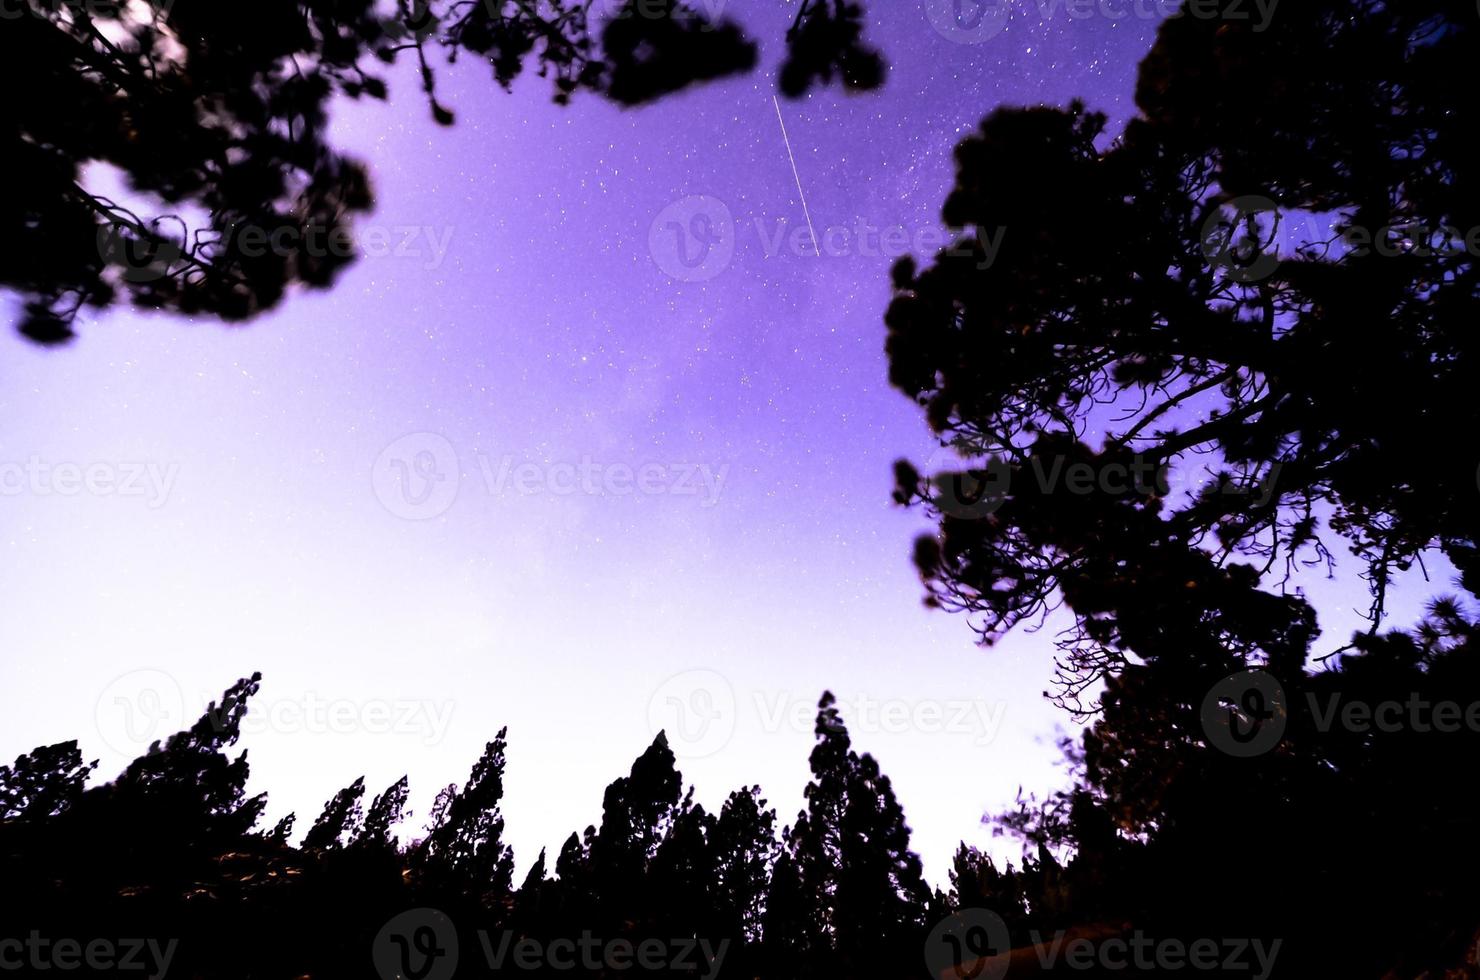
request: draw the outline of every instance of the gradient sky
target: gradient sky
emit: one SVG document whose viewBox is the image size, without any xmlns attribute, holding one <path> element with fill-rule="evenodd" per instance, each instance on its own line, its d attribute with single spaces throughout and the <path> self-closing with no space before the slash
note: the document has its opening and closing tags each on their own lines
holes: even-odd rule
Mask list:
<svg viewBox="0 0 1480 980">
<path fill-rule="evenodd" d="M 990 844 L 980 816 L 1057 782 L 1055 734 L 1071 721 L 1040 698 L 1051 677 L 1050 634 L 1020 635 L 983 652 L 962 619 L 924 610 L 909 552 L 923 520 L 890 506 L 891 465 L 900 455 L 927 461 L 934 447 L 918 410 L 887 385 L 882 322 L 890 260 L 834 233 L 832 255 L 769 249 L 769 237 L 806 224 L 769 81 L 795 6 L 773 0 L 728 9 L 763 45 L 761 71 L 624 113 L 588 95 L 562 110 L 534 76 L 504 94 L 477 64 L 441 75 L 458 126 L 439 130 L 403 71 L 389 103 L 340 106 L 335 137 L 372 166 L 379 208 L 361 224 L 418 253 L 362 258 L 329 293 L 304 294 L 246 328 L 114 312 L 85 323 L 72 347 L 43 352 L 8 334 L 0 339 L 0 464 L 100 466 L 122 479 L 147 464 L 169 492 L 62 493 L 32 486 L 2 495 L 0 756 L 75 737 L 107 776 L 242 674 L 260 669 L 265 681 L 248 737 L 254 790 L 271 790 L 270 817 L 296 810 L 301 834 L 332 792 L 364 773 L 372 793 L 409 772 L 416 829 L 439 785 L 461 780 L 499 726 L 511 728 L 505 813 L 520 868 L 600 816 L 601 792 L 667 724 L 685 776 L 709 806 L 739 786 L 758 782 L 786 824 L 801 806 L 813 704 L 824 687 L 836 691 L 855 739 L 893 778 L 930 878 L 940 882 L 957 841 Z M 952 147 L 995 106 L 1085 99 L 1120 126 L 1157 21 L 1134 15 L 1073 20 L 1061 6 L 1020 4 L 998 34 L 964 45 L 933 29 L 921 0 L 872 0 L 869 32 L 893 66 L 883 92 L 850 98 L 831 88 L 781 108 L 814 225 L 931 231 L 953 177 Z M 696 198 L 721 203 L 733 222 L 733 256 L 707 279 L 677 280 L 661 244 L 670 216 L 691 222 Z M 1364 593 L 1330 591 L 1322 622 L 1346 626 Z M 587 461 L 598 492 L 563 492 L 565 475 Z M 622 467 L 646 467 L 650 492 L 623 492 Z M 444 479 L 425 503 L 417 496 L 428 459 Z M 696 471 L 720 479 L 717 491 L 686 492 Z"/>
</svg>

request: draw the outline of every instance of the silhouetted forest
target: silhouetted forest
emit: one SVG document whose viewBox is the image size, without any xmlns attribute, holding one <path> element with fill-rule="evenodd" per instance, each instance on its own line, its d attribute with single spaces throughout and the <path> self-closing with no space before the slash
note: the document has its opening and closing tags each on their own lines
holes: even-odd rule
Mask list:
<svg viewBox="0 0 1480 980">
<path fill-rule="evenodd" d="M 154 745 L 111 783 L 84 789 L 91 770 L 75 741 L 41 748 L 0 769 L 0 848 L 6 937 L 156 937 L 162 946 L 177 939 L 168 975 L 223 977 L 371 976 L 378 932 L 400 913 L 433 908 L 462 936 L 459 975 L 530 972 L 479 947 L 480 929 L 495 954 L 501 945 L 533 940 L 559 960 L 561 939 L 596 938 L 604 958 L 616 944 L 660 943 L 645 974 L 706 976 L 881 975 L 920 976 L 925 931 L 953 905 L 953 897 L 927 890 L 890 782 L 870 756 L 856 752 L 829 694 L 820 701 L 805 811 L 783 828 L 757 786 L 738 788 L 714 814 L 694 802 L 662 733 L 604 793 L 601 824 L 570 835 L 554 855 L 541 854 L 516 885 L 512 850 L 502 840 L 506 732 L 496 734 L 463 783 L 440 791 L 421 831 L 397 841 L 409 790 L 406 777 L 369 798 L 362 778 L 334 794 L 295 847 L 292 815 L 269 828 L 259 825 L 267 795 L 246 796 L 247 753 L 230 754 L 261 676 L 239 680 L 190 728 Z M 965 850 L 957 860 L 963 874 L 974 874 L 980 857 Z M 413 913 L 407 935 L 426 922 Z M 615 975 L 608 965 L 591 975 Z"/>
<path fill-rule="evenodd" d="M 402 827 L 409 783 L 338 789 L 296 846 L 292 820 L 261 827 L 265 796 L 246 797 L 247 753 L 230 754 L 259 677 L 239 681 L 207 715 L 100 786 L 78 742 L 42 747 L 0 770 L 4 936 L 177 938 L 168 975 L 241 978 L 374 977 L 434 980 L 499 972 L 783 978 L 1071 976 L 1105 972 L 1108 944 L 1154 936 L 1161 957 L 1133 975 L 1480 977 L 1480 836 L 1471 784 L 1480 741 L 1480 672 L 1473 601 L 1480 588 L 1480 491 L 1474 433 L 1480 429 L 1480 247 L 1480 103 L 1471 76 L 1480 59 L 1480 16 L 1470 0 L 1310 0 L 1282 5 L 1269 25 L 1211 16 L 1168 19 L 1140 72 L 1137 118 L 1115 139 L 1084 105 L 997 110 L 957 148 L 957 180 L 942 213 L 950 228 L 1007 230 L 994 262 L 970 238 L 927 263 L 899 262 L 887 317 L 890 378 L 963 461 L 958 472 L 925 473 L 901 461 L 895 499 L 932 520 L 914 555 L 931 605 L 963 614 L 986 643 L 1055 615 L 1067 622 L 1050 697 L 1091 720 L 1082 740 L 1063 745 L 1073 785 L 988 819 L 1023 850 L 1005 867 L 963 845 L 942 887 L 926 885 L 888 776 L 852 743 L 829 695 L 820 700 L 805 811 L 781 823 L 756 786 L 735 790 L 716 814 L 694 803 L 662 735 L 606 790 L 601 824 L 572 835 L 516 883 L 501 810 L 507 737 L 499 731 L 464 783 L 443 789 L 419 832 Z M 161 71 L 158 21 L 133 24 L 132 48 L 102 38 L 95 23 L 32 18 L 0 32 L 0 70 L 12 88 L 42 76 L 36 100 L 6 104 L 0 136 L 26 195 L 8 194 L 0 222 L 0 283 L 29 297 L 28 335 L 63 340 L 79 307 L 116 301 L 241 319 L 278 302 L 289 284 L 328 285 L 335 270 L 271 255 L 265 268 L 224 252 L 201 254 L 78 190 L 79 161 L 111 159 L 142 189 L 207 208 L 214 225 L 343 222 L 370 204 L 368 176 L 323 142 L 324 105 L 333 94 L 384 96 L 362 57 L 425 56 L 429 30 L 450 53 L 483 56 L 506 85 L 532 55 L 564 97 L 585 88 L 633 105 L 755 61 L 739 28 L 706 31 L 702 50 L 674 18 L 618 20 L 594 63 L 583 17 L 557 3 L 489 22 L 479 15 L 386 26 L 361 2 L 239 5 L 181 0 L 163 14 L 190 57 Z M 857 6 L 803 3 L 780 84 L 789 95 L 835 78 L 856 89 L 880 84 L 884 63 L 863 43 Z M 1299 577 L 1338 569 L 1370 586 L 1367 627 L 1331 645 Z M 1431 583 L 1424 621 L 1391 629 L 1389 595 L 1401 577 Z M 267 67 L 289 51 L 318 65 L 302 77 Z M 1277 246 L 1282 219 L 1329 231 Z M 99 258 L 96 235 L 121 229 L 127 243 Z M 1083 967 L 1064 951 L 1072 939 L 1099 949 Z M 449 121 L 428 66 L 422 76 L 436 116 Z M 1209 477 L 1180 491 L 1171 477 L 1192 467 Z"/>
</svg>

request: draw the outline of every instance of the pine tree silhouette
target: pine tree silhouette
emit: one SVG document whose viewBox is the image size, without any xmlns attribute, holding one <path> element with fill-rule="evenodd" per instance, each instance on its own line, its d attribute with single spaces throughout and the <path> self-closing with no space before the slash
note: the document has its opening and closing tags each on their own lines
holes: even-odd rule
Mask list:
<svg viewBox="0 0 1480 980">
<path fill-rule="evenodd" d="M 353 783 L 338 792 L 327 802 L 323 811 L 304 837 L 303 847 L 319 849 L 341 847 L 358 834 L 363 820 L 361 802 L 364 792 L 364 777 L 358 777 Z"/>
<path fill-rule="evenodd" d="M 403 820 L 405 806 L 409 793 L 408 776 L 403 776 L 375 798 L 366 814 L 363 824 L 354 841 L 354 846 L 391 850 L 397 846 L 393 831 Z"/>
<path fill-rule="evenodd" d="M 484 754 L 474 766 L 464 787 L 459 791 L 452 787 L 444 790 L 433 810 L 433 825 L 414 855 L 415 864 L 426 874 L 446 880 L 456 880 L 477 894 L 504 895 L 512 889 L 513 851 L 503 840 L 504 821 L 500 805 L 504 792 L 503 782 L 507 729 L 501 729 L 494 740 L 486 744 Z"/>
</svg>

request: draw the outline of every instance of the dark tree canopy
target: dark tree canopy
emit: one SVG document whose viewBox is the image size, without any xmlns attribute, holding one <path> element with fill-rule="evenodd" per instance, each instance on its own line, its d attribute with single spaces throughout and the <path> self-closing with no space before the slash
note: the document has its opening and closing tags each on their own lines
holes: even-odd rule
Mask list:
<svg viewBox="0 0 1480 980">
<path fill-rule="evenodd" d="M 772 924 L 808 976 L 902 975 L 910 972 L 929 924 L 924 921 L 929 897 L 923 881 L 919 858 L 909 848 L 909 831 L 888 779 L 871 756 L 855 752 L 832 693 L 822 695 L 815 727 L 817 740 L 810 758 L 812 778 L 806 789 L 807 808 L 785 835 L 789 847 L 787 875 L 776 885 L 781 908 Z M 779 916 L 790 907 L 795 920 L 787 924 Z"/>
<path fill-rule="evenodd" d="M 71 741 L 50 746 L 39 747 L 28 754 L 19 756 L 11 766 L 0 766 L 0 820 L 43 820 L 58 815 L 79 800 L 86 782 L 97 763 L 84 764 L 77 742 Z"/>
<path fill-rule="evenodd" d="M 1094 719 L 1080 747 L 1066 743 L 1073 788 L 994 819 L 1030 844 L 1022 869 L 1006 875 L 970 851 L 957 856 L 954 901 L 994 911 L 1023 942 L 1023 928 L 1047 920 L 1135 925 L 1167 935 L 1286 937 L 1280 975 L 1474 975 L 1480 840 L 1465 789 L 1477 727 L 1435 728 L 1421 707 L 1480 705 L 1472 600 L 1479 587 L 1476 453 L 1480 351 L 1474 328 L 1480 289 L 1480 158 L 1473 138 L 1480 105 L 1466 78 L 1480 54 L 1480 20 L 1469 2 L 1316 0 L 1282 7 L 1264 32 L 1243 20 L 1188 16 L 1166 20 L 1139 76 L 1138 115 L 1115 140 L 1085 106 L 997 110 L 957 150 L 957 181 L 942 211 L 947 225 L 1004 234 L 994 263 L 971 240 L 924 266 L 899 262 L 887 321 L 891 378 L 963 461 L 946 473 L 897 464 L 897 502 L 921 507 L 937 526 L 914 553 L 931 604 L 966 614 L 984 642 L 1060 611 L 1073 620 L 1061 641 L 1055 698 Z M 1370 586 L 1369 628 L 1319 650 L 1317 610 L 1299 588 L 1302 570 L 1358 572 Z M 1398 573 L 1442 568 L 1438 555 L 1459 570 L 1436 581 L 1424 621 L 1385 633 L 1389 591 Z M 1264 752 L 1229 752 L 1225 727 L 1278 723 Z M 1394 727 L 1363 726 L 1332 713 L 1332 705 L 1407 712 Z M 1250 668 L 1264 687 L 1252 702 L 1219 693 Z"/>
<path fill-rule="evenodd" d="M 901 261 L 887 318 L 892 382 L 922 406 L 934 432 L 975 463 L 964 478 L 899 467 L 899 500 L 923 502 L 941 529 L 921 542 L 916 558 L 934 604 L 971 613 L 986 640 L 1063 602 L 1079 623 L 1065 663 L 1071 687 L 1135 660 L 1194 659 L 1221 667 L 1252 659 L 1299 667 L 1315 624 L 1305 601 L 1278 588 L 1304 565 L 1326 566 L 1342 544 L 1356 554 L 1371 588 L 1374 629 L 1393 578 L 1431 550 L 1444 553 L 1476 589 L 1476 457 L 1455 440 L 1478 426 L 1475 251 L 1427 248 L 1419 230 L 1480 228 L 1480 164 L 1471 137 L 1478 114 L 1474 87 L 1453 84 L 1475 60 L 1480 32 L 1473 5 L 1426 0 L 1401 5 L 1329 0 L 1284 8 L 1264 33 L 1246 22 L 1190 17 L 1168 20 L 1140 72 L 1139 117 L 1107 145 L 1103 118 L 1079 107 L 998 111 L 957 149 L 958 178 L 942 212 L 949 226 L 1006 230 L 998 259 L 985 269 L 980 250 L 944 253 L 923 270 Z M 1288 248 L 1259 252 L 1247 238 L 1269 233 L 1275 215 L 1256 212 L 1259 198 L 1279 207 Z M 1329 217 L 1350 237 L 1300 235 L 1302 214 Z M 1352 247 L 1382 229 L 1399 229 L 1397 248 Z M 1093 475 L 1088 491 L 1066 477 L 1074 468 Z M 1128 488 L 1125 474 L 1140 465 L 1147 478 Z M 1208 477 L 1200 489 L 1184 478 L 1201 467 Z M 978 501 L 961 494 L 997 485 Z"/>
<path fill-rule="evenodd" d="M 243 796 L 244 759 L 227 757 L 259 677 L 235 685 L 196 725 L 156 746 L 114 782 L 85 789 L 86 766 L 75 742 L 39 748 L 0 772 L 0 913 L 8 935 L 176 937 L 169 975 L 264 980 L 377 976 L 372 951 L 382 926 L 411 909 L 435 909 L 455 924 L 464 944 L 459 976 L 573 976 L 554 961 L 534 970 L 510 960 L 491 965 L 486 952 L 519 941 L 550 950 L 592 938 L 604 949 L 658 947 L 661 962 L 573 974 L 671 977 L 736 976 L 781 980 L 878 975 L 927 980 L 920 946 L 929 923 L 951 909 L 923 890 L 901 810 L 874 760 L 854 752 L 830 694 L 820 710 L 808 808 L 786 846 L 777 844 L 776 815 L 754 785 L 732 792 L 714 815 L 695 803 L 662 733 L 605 792 L 601 824 L 567 840 L 550 875 L 544 851 L 515 889 L 502 812 L 506 732 L 489 742 L 464 786 L 441 790 L 425 838 L 399 847 L 393 833 L 406 816 L 407 779 L 398 779 L 360 816 L 363 778 L 334 794 L 299 847 L 288 841 L 291 820 L 265 831 L 256 826 L 267 798 Z M 789 955 L 785 936 L 806 936 L 806 958 Z"/>
<path fill-rule="evenodd" d="M 503 780 L 506 763 L 506 729 L 501 729 L 475 765 L 462 789 L 450 786 L 442 791 L 434 808 L 428 834 L 414 851 L 414 860 L 424 874 L 469 882 L 477 889 L 503 893 L 511 889 L 513 873 L 513 851 L 503 840 L 504 820 L 500 804 L 504 794 Z"/>
<path fill-rule="evenodd" d="M 864 10 L 860 4 L 847 0 L 802 0 L 794 25 L 788 35 L 789 55 L 781 70 L 779 82 L 783 94 L 793 98 L 804 95 L 816 80 L 828 85 L 836 74 L 847 88 L 861 91 L 872 90 L 882 84 L 885 68 L 881 54 L 862 43 Z"/>
<path fill-rule="evenodd" d="M 67 341 L 80 311 L 119 303 L 241 322 L 279 304 L 293 287 L 326 288 L 353 258 L 353 219 L 372 207 L 371 180 L 364 167 L 327 142 L 327 109 L 335 97 L 386 99 L 385 64 L 413 57 L 436 120 L 451 125 L 454 113 L 437 98 L 435 62 L 481 59 L 505 89 L 528 68 L 551 80 L 556 103 L 584 90 L 632 107 L 699 83 L 754 68 L 758 47 L 729 19 L 712 23 L 678 0 L 625 0 L 597 18 L 583 0 L 397 0 L 392 10 L 369 0 L 256 0 L 145 0 L 141 2 L 14 0 L 0 32 L 0 81 L 15 94 L 0 110 L 0 147 L 11 188 L 0 207 L 0 287 L 23 299 L 22 333 L 41 344 Z M 872 89 L 882 83 L 882 61 L 860 46 L 861 12 L 856 3 L 809 2 L 807 18 L 791 36 L 783 92 L 794 97 L 838 72 L 849 89 Z M 115 168 L 129 192 L 149 204 L 131 206 L 100 193 L 90 167 Z"/>
<path fill-rule="evenodd" d="M 384 792 L 376 796 L 366 814 L 363 822 L 354 838 L 354 845 L 360 847 L 394 849 L 397 843 L 394 832 L 405 816 L 405 806 L 409 793 L 409 778 L 403 775 Z"/>
<path fill-rule="evenodd" d="M 360 777 L 339 792 L 327 802 L 323 811 L 304 837 L 304 847 L 317 849 L 341 847 L 357 834 L 363 820 L 362 800 L 364 793 L 364 778 Z"/>
</svg>

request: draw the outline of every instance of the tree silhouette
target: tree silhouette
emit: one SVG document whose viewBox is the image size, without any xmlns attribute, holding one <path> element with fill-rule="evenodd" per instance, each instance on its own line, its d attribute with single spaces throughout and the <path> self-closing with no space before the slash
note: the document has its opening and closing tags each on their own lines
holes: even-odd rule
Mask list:
<svg viewBox="0 0 1480 980">
<path fill-rule="evenodd" d="M 1061 608 L 1074 622 L 1061 644 L 1055 698 L 1094 717 L 1081 749 L 1069 748 L 1074 786 L 994 819 L 1024 840 L 1024 866 L 999 875 L 963 854 L 956 899 L 997 910 L 1021 943 L 1030 929 L 1109 921 L 1174 936 L 1282 936 L 1281 975 L 1410 976 L 1473 967 L 1480 908 L 1462 881 L 1480 865 L 1474 830 L 1453 790 L 1476 735 L 1471 726 L 1442 735 L 1422 719 L 1383 729 L 1334 719 L 1323 704 L 1480 703 L 1469 659 L 1474 614 L 1439 590 L 1423 624 L 1382 632 L 1393 577 L 1441 553 L 1476 594 L 1475 458 L 1453 436 L 1476 427 L 1475 254 L 1451 230 L 1477 228 L 1476 155 L 1462 134 L 1477 118 L 1475 92 L 1445 83 L 1474 61 L 1480 29 L 1468 5 L 1431 0 L 1399 5 L 1319 0 L 1281 14 L 1262 29 L 1235 18 L 1170 18 L 1140 70 L 1137 117 L 1116 140 L 1085 107 L 997 110 L 957 150 L 957 181 L 942 210 L 949 226 L 1004 232 L 994 263 L 971 236 L 924 267 L 900 261 L 887 318 L 891 381 L 921 407 L 932 430 L 963 459 L 951 473 L 898 464 L 896 501 L 923 507 L 939 527 L 915 548 L 929 603 L 966 614 L 985 642 Z M 1316 651 L 1317 614 L 1294 578 L 1304 568 L 1331 569 L 1346 549 L 1371 588 L 1370 625 L 1337 650 Z M 1255 708 L 1215 694 L 1222 680 L 1252 667 L 1279 690 L 1277 740 L 1263 753 L 1228 752 L 1207 719 L 1252 722 Z M 1383 841 L 1401 841 L 1402 857 L 1375 856 Z M 1370 922 L 1392 923 L 1392 935 L 1373 936 Z"/>
<path fill-rule="evenodd" d="M 783 882 L 782 888 L 794 894 L 776 896 L 786 903 L 801 892 L 800 922 L 789 925 L 777 922 L 783 941 L 794 945 L 802 968 L 798 976 L 855 975 L 881 969 L 887 975 L 905 975 L 914 967 L 927 924 L 923 921 L 929 896 L 922 879 L 919 858 L 908 849 L 909 833 L 889 783 L 871 756 L 855 753 L 831 692 L 821 698 L 814 730 L 817 738 L 810 759 L 813 779 L 806 788 L 807 805 L 786 837 L 797 883 Z"/>
<path fill-rule="evenodd" d="M 1479 217 L 1467 179 L 1476 165 L 1460 134 L 1476 114 L 1472 98 L 1438 86 L 1473 57 L 1478 29 L 1471 11 L 1433 0 L 1401 6 L 1330 1 L 1306 4 L 1258 32 L 1250 21 L 1181 17 L 1167 22 L 1142 69 L 1137 98 L 1144 116 L 1103 149 L 1104 118 L 1080 108 L 997 111 L 957 151 L 958 177 L 942 213 L 950 226 L 1006 230 L 1001 251 L 988 269 L 980 245 L 942 254 L 925 270 L 900 261 L 887 319 L 892 382 L 920 404 L 941 440 L 977 462 L 966 483 L 1011 487 L 978 501 L 954 499 L 962 481 L 900 465 L 898 499 L 924 503 L 941 532 L 921 542 L 915 557 L 936 604 L 972 614 L 987 640 L 1063 601 L 1080 626 L 1065 648 L 1068 694 L 1139 657 L 1207 660 L 1263 658 L 1297 670 L 1315 620 L 1301 600 L 1263 594 L 1264 581 L 1285 582 L 1303 564 L 1329 564 L 1336 536 L 1360 558 L 1379 622 L 1392 577 L 1435 547 L 1468 573 L 1475 556 L 1474 461 L 1454 452 L 1450 432 L 1476 425 L 1474 349 L 1467 330 L 1476 290 L 1475 255 L 1404 247 L 1395 256 L 1349 244 L 1382 228 L 1475 228 Z M 1317 212 L 1358 239 L 1309 234 L 1309 247 L 1258 253 L 1246 240 L 1249 220 L 1263 228 L 1252 195 L 1274 202 L 1290 221 Z M 1183 495 L 1153 474 L 1141 488 L 1122 489 L 1135 465 L 1150 473 L 1206 469 L 1206 482 Z M 1083 488 L 1050 476 L 1076 464 L 1090 475 Z M 1397 447 L 1419 465 L 1395 465 Z"/>
<path fill-rule="evenodd" d="M 802 0 L 793 26 L 788 35 L 788 58 L 781 70 L 779 81 L 782 92 L 792 99 L 804 95 L 814 82 L 830 83 L 836 73 L 847 89 L 872 90 L 881 84 L 885 71 L 883 59 L 878 52 L 862 44 L 864 10 L 860 4 L 849 0 Z"/>
<path fill-rule="evenodd" d="M 353 783 L 338 792 L 326 804 L 324 810 L 304 837 L 303 847 L 320 849 L 341 847 L 358 834 L 363 818 L 361 803 L 364 792 L 364 777 L 358 777 Z"/>
<path fill-rule="evenodd" d="M 403 821 L 405 805 L 409 794 L 409 778 L 403 775 L 384 792 L 376 796 L 366 814 L 363 824 L 354 839 L 354 846 L 383 849 L 394 849 L 397 843 L 392 831 Z"/>
<path fill-rule="evenodd" d="M 364 977 L 382 927 L 410 909 L 435 909 L 447 916 L 467 943 L 533 941 L 543 951 L 581 940 L 658 950 L 655 965 L 590 971 L 693 976 L 695 969 L 666 958 L 689 940 L 725 950 L 723 971 L 765 980 L 844 976 L 924 977 L 925 930 L 953 913 L 990 912 L 1004 920 L 1018 963 L 1036 965 L 1056 936 L 1099 942 L 1131 933 L 1191 944 L 1215 937 L 1282 940 L 1272 976 L 1473 976 L 1468 950 L 1480 912 L 1471 884 L 1479 870 L 1465 773 L 1480 744 L 1477 730 L 1366 732 L 1320 724 L 1327 695 L 1372 701 L 1405 689 L 1428 701 L 1480 695 L 1472 626 L 1457 607 L 1440 603 L 1422 629 L 1372 637 L 1339 669 L 1305 679 L 1314 701 L 1290 697 L 1289 733 L 1263 760 L 1238 759 L 1199 744 L 1176 725 L 1179 704 L 1115 700 L 1081 752 L 1069 747 L 1077 785 L 999 819 L 1028 845 L 1021 865 L 1004 868 L 965 844 L 954 855 L 948 895 L 926 893 L 897 803 L 872 758 L 856 751 L 830 694 L 820 701 L 806 809 L 776 849 L 773 818 L 755 786 L 732 793 L 715 816 L 694 802 L 661 735 L 608 790 L 601 827 L 570 835 L 550 877 L 543 852 L 516 892 L 508 879 L 485 875 L 508 851 L 491 835 L 502 798 L 503 735 L 488 744 L 464 790 L 442 790 L 431 845 L 384 846 L 404 799 L 404 778 L 376 797 L 352 846 L 292 846 L 278 830 L 260 834 L 251 827 L 257 800 L 232 789 L 241 771 L 227 755 L 258 679 L 240 681 L 199 723 L 157 745 L 115 782 L 77 791 L 82 756 L 71 742 L 37 750 L 0 771 L 7 816 L 0 820 L 0 912 L 12 934 L 45 936 L 167 935 L 179 938 L 169 971 L 206 978 Z M 475 975 L 569 974 L 546 960 L 533 971 L 508 962 L 485 973 L 475 951 L 462 962 Z M 354 784 L 331 799 L 328 824 L 341 825 L 360 797 Z M 1163 777 L 1151 804 L 1131 798 L 1149 772 Z M 957 976 L 989 975 L 981 962 L 965 962 Z M 272 942 L 230 944 L 242 935 L 272 935 Z M 1082 974 L 1060 961 L 1043 975 Z M 1118 682 L 1156 674 L 1146 668 L 1117 675 Z"/>
<path fill-rule="evenodd" d="M 761 937 L 769 870 L 776 856 L 775 810 L 767 810 L 759 785 L 732 792 L 721 809 L 712 831 L 716 858 L 714 901 L 716 913 L 724 925 L 724 934 L 738 936 L 752 943 Z"/>
<path fill-rule="evenodd" d="M 353 259 L 353 220 L 373 205 L 366 168 L 329 144 L 327 108 L 335 97 L 386 99 L 387 86 L 376 65 L 412 56 L 435 119 L 447 125 L 455 118 L 436 96 L 435 52 L 484 60 L 505 89 L 529 66 L 552 81 L 556 103 L 583 89 L 630 107 L 702 82 L 753 68 L 757 46 L 730 20 L 708 21 L 677 0 L 625 0 L 607 21 L 593 21 L 582 0 L 397 0 L 391 12 L 370 0 L 270 0 L 244 5 L 205 0 L 77 3 L 17 0 L 0 37 L 0 82 L 30 95 L 0 110 L 0 143 L 16 192 L 0 204 L 0 285 L 23 299 L 22 334 L 44 345 L 69 340 L 80 312 L 119 303 L 241 322 L 279 304 L 295 287 L 326 289 Z M 837 19 L 853 27 L 824 28 L 820 12 L 787 41 L 812 68 L 787 74 L 786 94 L 801 95 L 814 77 L 826 83 L 831 46 L 855 44 L 859 12 L 855 5 L 839 5 Z M 875 88 L 882 82 L 882 64 L 849 48 L 839 56 L 844 82 L 852 88 Z M 101 188 L 100 167 L 114 170 L 131 195 L 120 201 Z"/>
<path fill-rule="evenodd" d="M 81 796 L 84 784 L 98 763 L 84 764 L 76 740 L 39 748 L 17 758 L 12 766 L 0 766 L 0 820 L 41 820 L 59 815 L 73 806 Z"/>
<path fill-rule="evenodd" d="M 610 22 L 602 34 L 602 48 L 611 66 L 605 94 L 624 105 L 640 105 L 693 84 L 753 69 L 757 56 L 756 48 L 733 23 L 723 22 L 716 26 L 695 17 L 675 0 L 631 0 L 618 18 Z M 635 13 L 639 3 L 644 14 Z M 651 11 L 661 11 L 661 16 L 653 16 Z"/>
<path fill-rule="evenodd" d="M 99 789 L 96 804 L 132 810 L 135 821 L 157 820 L 154 833 L 164 833 L 175 826 L 187 831 L 198 823 L 203 831 L 224 836 L 245 833 L 254 826 L 266 804 L 265 793 L 247 800 L 244 787 L 249 773 L 246 750 L 232 760 L 223 753 L 237 742 L 249 699 L 260 690 L 260 673 L 238 681 L 223 694 L 219 707 L 213 701 L 193 727 L 152 744 L 148 752 L 130 764 L 114 782 Z"/>
<path fill-rule="evenodd" d="M 785 843 L 772 868 L 768 884 L 763 919 L 761 956 L 764 976 L 799 980 L 816 976 L 816 964 L 822 957 L 813 921 L 808 917 L 816 904 L 806 891 L 797 865 L 790 853 L 791 836 L 788 829 L 782 836 Z"/>
<path fill-rule="evenodd" d="M 500 805 L 504 794 L 503 777 L 506 761 L 506 729 L 501 729 L 493 741 L 486 743 L 484 754 L 474 766 L 463 789 L 445 789 L 433 811 L 433 826 L 414 854 L 415 863 L 426 873 L 441 879 L 454 880 L 479 893 L 506 894 L 512 889 L 513 851 L 503 840 L 504 821 Z"/>
</svg>

